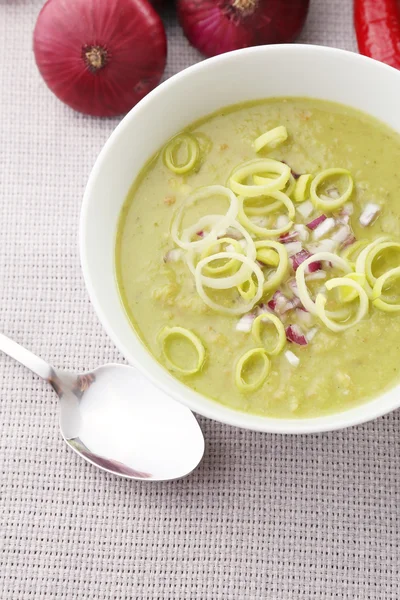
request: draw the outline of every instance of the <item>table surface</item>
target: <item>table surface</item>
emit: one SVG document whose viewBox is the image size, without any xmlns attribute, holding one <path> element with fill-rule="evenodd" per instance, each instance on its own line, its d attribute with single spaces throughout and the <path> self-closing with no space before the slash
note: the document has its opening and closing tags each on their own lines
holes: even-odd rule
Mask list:
<svg viewBox="0 0 400 600">
<path fill-rule="evenodd" d="M 57 404 L 51 390 L 28 371 L 4 356 L 0 356 L 0 597 L 9 600 L 40 598 L 111 600 L 130 598 L 137 600 L 302 599 L 398 599 L 400 594 L 399 563 L 400 525 L 400 412 L 395 413 L 363 426 L 326 434 L 295 437 L 259 434 L 200 419 L 208 445 L 203 463 L 189 478 L 176 482 L 155 484 L 131 482 L 108 475 L 83 462 L 62 443 L 57 424 Z M 79 370 L 122 359 L 102 329 L 89 302 L 80 271 L 77 236 L 81 198 L 91 166 L 118 119 L 97 120 L 72 112 L 49 92 L 37 72 L 31 49 L 34 21 L 43 2 L 36 0 L 0 0 L 0 295 L 0 329 L 57 366 Z M 351 0 L 313 0 L 301 41 L 357 50 L 353 32 Z M 165 16 L 169 39 L 167 77 L 202 58 L 188 46 L 171 13 Z"/>
</svg>

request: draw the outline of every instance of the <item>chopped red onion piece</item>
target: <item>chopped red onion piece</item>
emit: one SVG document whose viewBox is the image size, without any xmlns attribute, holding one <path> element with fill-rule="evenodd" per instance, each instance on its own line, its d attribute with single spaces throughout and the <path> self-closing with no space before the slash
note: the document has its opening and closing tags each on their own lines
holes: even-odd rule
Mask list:
<svg viewBox="0 0 400 600">
<path fill-rule="evenodd" d="M 182 250 L 178 248 L 174 248 L 174 249 L 169 250 L 165 255 L 163 259 L 164 263 L 176 262 L 180 260 L 182 255 Z"/>
<path fill-rule="evenodd" d="M 299 298 L 295 297 L 291 299 L 287 298 L 282 292 L 277 290 L 271 300 L 268 303 L 268 307 L 273 311 L 281 315 L 292 309 L 299 307 L 301 304 Z"/>
<path fill-rule="evenodd" d="M 277 300 L 279 296 L 281 293 L 280 291 L 276 291 L 270 301 L 267 303 L 268 307 L 274 312 L 277 305 Z"/>
<path fill-rule="evenodd" d="M 307 339 L 298 325 L 292 324 L 293 325 L 289 325 L 286 329 L 286 336 L 287 340 L 293 343 L 303 346 L 308 344 Z"/>
<path fill-rule="evenodd" d="M 313 327 L 314 323 L 314 318 L 312 314 L 300 308 L 297 308 L 295 312 L 296 318 L 299 322 L 299 323 L 307 328 Z"/>
<path fill-rule="evenodd" d="M 315 261 L 317 262 L 313 262 L 308 265 L 308 271 L 309 273 L 313 273 L 322 269 L 322 265 L 320 261 Z"/>
<path fill-rule="evenodd" d="M 315 327 L 311 329 L 306 333 L 306 338 L 309 343 L 314 337 L 318 331 L 318 329 L 319 328 Z"/>
<path fill-rule="evenodd" d="M 345 214 L 337 217 L 337 222 L 342 224 L 344 225 L 348 225 L 350 221 L 350 216 Z"/>
<path fill-rule="evenodd" d="M 307 200 L 297 205 L 296 208 L 297 212 L 304 218 L 306 218 L 310 217 L 310 216 L 314 210 L 314 206 L 310 200 Z"/>
<path fill-rule="evenodd" d="M 337 187 L 336 186 L 332 186 L 327 189 L 326 188 L 326 193 L 329 198 L 332 199 L 336 199 L 340 198 L 340 194 L 341 195 Z"/>
<path fill-rule="evenodd" d="M 333 252 L 336 248 L 338 246 L 338 242 L 335 241 L 331 239 L 325 239 L 313 244 L 311 244 L 308 246 L 310 250 L 314 253 L 321 252 Z"/>
<path fill-rule="evenodd" d="M 296 318 L 297 321 L 307 329 L 308 329 L 314 325 L 314 318 L 312 314 L 301 308 L 297 308 L 295 312 Z"/>
<path fill-rule="evenodd" d="M 326 278 L 327 277 L 327 273 L 322 270 L 317 270 L 317 271 L 306 274 L 305 278 L 307 282 L 308 281 L 321 280 Z"/>
<path fill-rule="evenodd" d="M 337 231 L 332 234 L 331 239 L 340 243 L 344 243 L 352 233 L 350 227 L 347 225 L 342 225 Z"/>
<path fill-rule="evenodd" d="M 258 306 L 255 307 L 255 312 L 257 317 L 258 316 L 263 313 L 267 312 L 271 312 L 271 310 L 267 303 L 263 303 Z"/>
<path fill-rule="evenodd" d="M 288 350 L 284 352 L 284 355 L 285 357 L 292 366 L 296 367 L 299 365 L 300 361 L 300 360 L 292 351 Z"/>
<path fill-rule="evenodd" d="M 295 242 L 290 242 L 285 245 L 285 247 L 287 251 L 289 257 L 294 255 L 298 253 L 302 250 L 302 246 L 301 242 L 297 241 L 293 241 Z"/>
<path fill-rule="evenodd" d="M 304 249 L 299 252 L 290 258 L 292 265 L 294 271 L 296 271 L 299 266 L 308 258 L 312 256 L 312 255 L 308 250 Z M 313 272 L 321 269 L 321 262 L 317 261 L 309 264 L 308 267 L 308 271 Z"/>
<path fill-rule="evenodd" d="M 286 307 L 286 310 L 282 312 L 284 312 L 297 308 L 301 307 L 301 300 L 296 296 L 295 295 L 292 299 L 288 300 Z"/>
<path fill-rule="evenodd" d="M 240 318 L 236 325 L 236 331 L 246 332 L 250 332 L 252 327 L 253 321 L 255 320 L 256 316 L 254 312 L 249 312 L 251 313 L 247 313 Z"/>
<path fill-rule="evenodd" d="M 290 242 L 295 241 L 299 236 L 298 232 L 296 231 L 292 231 L 281 235 L 279 238 L 279 242 L 286 244 Z"/>
<path fill-rule="evenodd" d="M 308 240 L 310 235 L 308 230 L 306 226 L 303 224 L 296 224 L 295 226 L 294 224 L 294 229 L 298 234 L 300 240 L 304 242 Z"/>
<path fill-rule="evenodd" d="M 371 224 L 376 219 L 380 212 L 382 208 L 378 205 L 373 203 L 368 203 L 365 207 L 359 219 L 360 224 L 365 227 Z"/>
<path fill-rule="evenodd" d="M 325 218 L 314 230 L 313 236 L 315 240 L 317 240 L 323 237 L 328 233 L 334 228 L 336 224 L 334 219 L 331 217 L 329 218 Z"/>
<path fill-rule="evenodd" d="M 322 214 L 316 218 L 312 221 L 305 225 L 311 230 L 314 230 L 323 222 L 327 219 L 326 215 Z"/>
<path fill-rule="evenodd" d="M 350 216 L 353 214 L 354 210 L 354 206 L 352 202 L 348 202 L 344 204 L 341 210 L 340 215 L 345 215 Z"/>
<path fill-rule="evenodd" d="M 294 295 L 298 297 L 298 288 L 297 283 L 295 278 L 291 278 L 293 279 L 288 280 L 287 284 L 293 293 Z"/>
<path fill-rule="evenodd" d="M 286 226 L 289 222 L 289 218 L 285 215 L 279 215 L 276 222 L 277 228 L 281 228 Z"/>
<path fill-rule="evenodd" d="M 197 232 L 196 231 L 196 235 L 201 238 L 203 238 L 205 234 L 206 233 L 202 230 L 201 230 Z"/>
<path fill-rule="evenodd" d="M 341 248 L 343 249 L 351 245 L 356 242 L 356 237 L 352 234 L 350 234 L 348 238 L 342 243 Z"/>
</svg>

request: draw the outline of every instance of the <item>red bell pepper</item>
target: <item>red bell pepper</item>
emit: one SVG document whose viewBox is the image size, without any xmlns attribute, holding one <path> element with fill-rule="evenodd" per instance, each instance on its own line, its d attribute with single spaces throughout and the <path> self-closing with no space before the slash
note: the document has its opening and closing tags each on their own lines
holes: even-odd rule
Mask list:
<svg viewBox="0 0 400 600">
<path fill-rule="evenodd" d="M 386 63 L 400 70 L 400 24 L 399 5 L 398 0 L 354 0 L 354 19 L 358 45 L 360 53 Z"/>
</svg>

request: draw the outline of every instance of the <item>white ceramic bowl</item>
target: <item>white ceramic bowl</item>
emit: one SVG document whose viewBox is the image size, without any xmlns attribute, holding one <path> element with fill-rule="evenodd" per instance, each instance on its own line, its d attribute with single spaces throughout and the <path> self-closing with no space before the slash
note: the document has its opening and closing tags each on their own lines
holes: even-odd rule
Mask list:
<svg viewBox="0 0 400 600">
<path fill-rule="evenodd" d="M 260 431 L 283 433 L 305 433 L 337 429 L 371 420 L 400 406 L 400 386 L 359 407 L 329 416 L 297 420 L 275 419 L 242 413 L 226 407 L 195 392 L 181 383 L 160 366 L 136 336 L 124 312 L 117 290 L 114 268 L 114 249 L 118 216 L 130 186 L 146 161 L 167 139 L 192 122 L 224 106 L 249 100 L 283 96 L 306 96 L 339 102 L 359 109 L 385 122 L 394 129 L 400 131 L 400 73 L 390 67 L 356 54 L 325 47 L 298 45 L 276 45 L 246 49 L 212 58 L 182 71 L 158 87 L 133 108 L 117 127 L 101 151 L 90 176 L 83 201 L 80 236 L 82 269 L 92 303 L 106 331 L 127 360 L 171 396 L 196 412 L 224 423 Z"/>
</svg>

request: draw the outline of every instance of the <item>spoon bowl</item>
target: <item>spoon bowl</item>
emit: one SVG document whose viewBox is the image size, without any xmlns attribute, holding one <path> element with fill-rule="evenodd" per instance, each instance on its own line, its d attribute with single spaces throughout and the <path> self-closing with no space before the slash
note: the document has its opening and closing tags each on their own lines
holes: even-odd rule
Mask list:
<svg viewBox="0 0 400 600">
<path fill-rule="evenodd" d="M 113 474 L 136 480 L 165 481 L 185 477 L 195 469 L 203 457 L 204 449 L 204 438 L 197 420 L 188 408 L 178 403 L 152 384 L 132 367 L 115 364 L 104 365 L 91 372 L 76 374 L 55 369 L 44 361 L 5 336 L 0 333 L 0 349 L 50 383 L 60 399 L 60 430 L 67 444 L 86 461 Z"/>
</svg>

